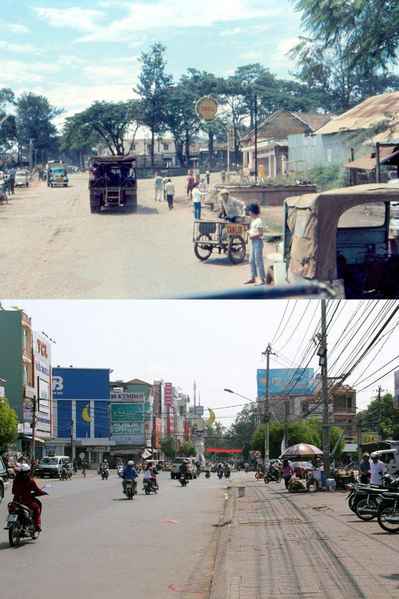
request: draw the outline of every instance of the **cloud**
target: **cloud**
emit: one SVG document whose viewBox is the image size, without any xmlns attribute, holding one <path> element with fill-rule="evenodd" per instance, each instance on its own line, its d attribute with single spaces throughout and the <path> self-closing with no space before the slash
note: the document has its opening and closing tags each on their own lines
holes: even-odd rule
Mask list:
<svg viewBox="0 0 399 599">
<path fill-rule="evenodd" d="M 279 42 L 277 46 L 276 51 L 272 57 L 273 64 L 277 66 L 284 66 L 288 65 L 292 66 L 292 60 L 286 54 L 300 41 L 298 37 L 283 39 Z"/>
<path fill-rule="evenodd" d="M 71 28 L 87 32 L 91 32 L 97 28 L 97 21 L 106 17 L 106 13 L 97 10 L 77 8 L 76 7 L 63 9 L 35 7 L 33 9 L 38 16 L 47 21 L 52 27 L 64 27 Z"/>
<path fill-rule="evenodd" d="M 236 29 L 228 30 L 230 29 L 224 30 L 220 33 L 220 36 L 224 37 L 227 36 L 233 36 L 241 34 L 246 33 L 246 30 L 241 28 L 234 28 Z"/>
<path fill-rule="evenodd" d="M 241 54 L 240 53 L 240 58 L 246 60 L 257 60 L 265 57 L 264 53 L 260 52 L 253 51 L 249 51 Z"/>
<path fill-rule="evenodd" d="M 43 62 L 33 62 L 29 63 L 15 60 L 2 60 L 0 63 L 0 79 L 12 83 L 17 82 L 15 83 L 22 85 L 26 82 L 28 84 L 42 82 L 47 80 L 49 75 L 58 73 L 61 69 L 61 67 L 55 64 L 50 64 Z M 29 88 L 24 91 L 31 91 Z"/>
<path fill-rule="evenodd" d="M 16 44 L 10 43 L 0 40 L 0 47 L 7 51 L 11 52 L 15 54 L 41 54 L 42 52 L 41 50 L 31 44 Z"/>
<path fill-rule="evenodd" d="M 106 13 L 101 11 L 75 8 L 59 9 L 38 8 L 34 9 L 40 16 L 48 21 L 50 25 L 58 27 L 68 27 L 84 31 L 88 34 L 76 41 L 82 42 L 132 42 L 132 36 L 138 33 L 161 30 L 175 31 L 179 29 L 202 28 L 210 28 L 221 23 L 232 23 L 236 21 L 251 20 L 278 15 L 280 10 L 273 8 L 269 8 L 255 0 L 215 0 L 211 3 L 203 3 L 199 9 L 197 0 L 157 0 L 151 4 L 140 1 L 136 2 L 103 0 L 100 7 L 107 8 L 116 5 L 124 9 L 122 18 L 114 19 L 107 18 L 107 25 L 102 25 L 97 22 L 105 17 Z M 269 7 L 275 6 L 269 1 Z"/>
<path fill-rule="evenodd" d="M 0 26 L 2 33 L 2 34 L 8 32 L 20 34 L 23 33 L 28 33 L 30 30 L 24 25 L 13 23 L 2 21 L 0 21 Z"/>
<path fill-rule="evenodd" d="M 86 66 L 83 73 L 84 77 L 92 81 L 102 81 L 103 84 L 107 83 L 122 84 L 130 82 L 130 90 L 136 82 L 137 77 L 140 71 L 141 66 L 137 59 L 137 55 L 133 57 L 115 59 L 109 59 Z"/>
</svg>

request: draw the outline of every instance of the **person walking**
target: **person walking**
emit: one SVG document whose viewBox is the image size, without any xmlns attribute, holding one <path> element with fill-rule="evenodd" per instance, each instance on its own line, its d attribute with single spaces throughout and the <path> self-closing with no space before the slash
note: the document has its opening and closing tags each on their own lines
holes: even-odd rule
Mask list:
<svg viewBox="0 0 399 599">
<path fill-rule="evenodd" d="M 223 169 L 221 172 L 221 178 L 223 186 L 225 184 L 226 176 L 226 171 Z"/>
<path fill-rule="evenodd" d="M 175 190 L 174 186 L 170 179 L 168 179 L 165 185 L 165 189 L 166 199 L 168 203 L 169 210 L 172 210 L 174 206 L 173 205 Z"/>
<path fill-rule="evenodd" d="M 192 191 L 194 187 L 195 181 L 194 175 L 192 170 L 190 170 L 188 174 L 187 183 L 187 194 L 188 200 L 189 202 L 192 198 Z"/>
<path fill-rule="evenodd" d="M 247 284 L 254 284 L 257 286 L 266 285 L 266 279 L 262 253 L 263 251 L 263 222 L 259 216 L 260 210 L 258 204 L 254 203 L 247 207 L 252 220 L 249 235 L 251 242 L 250 258 L 251 278 L 244 283 Z M 259 281 L 255 282 L 258 275 Z"/>
<path fill-rule="evenodd" d="M 202 197 L 203 195 L 199 189 L 197 183 L 194 183 L 192 191 L 192 197 L 194 209 L 194 219 L 198 219 L 199 220 L 201 219 L 201 215 Z"/>
<path fill-rule="evenodd" d="M 291 465 L 287 459 L 286 458 L 283 462 L 283 464 L 282 473 L 284 478 L 285 484 L 285 488 L 288 489 L 289 480 L 290 480 L 293 474 L 293 470 Z"/>
<path fill-rule="evenodd" d="M 210 172 L 208 169 L 205 174 L 206 182 L 209 187 L 210 181 Z"/>
<path fill-rule="evenodd" d="M 163 187 L 162 178 L 159 173 L 157 173 L 154 181 L 155 195 L 155 201 L 162 201 L 162 195 Z"/>
</svg>

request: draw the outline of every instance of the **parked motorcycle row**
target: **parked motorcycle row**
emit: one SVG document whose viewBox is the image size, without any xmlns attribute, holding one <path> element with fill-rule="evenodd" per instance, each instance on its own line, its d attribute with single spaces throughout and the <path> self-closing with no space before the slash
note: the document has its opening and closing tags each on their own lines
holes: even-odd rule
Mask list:
<svg viewBox="0 0 399 599">
<path fill-rule="evenodd" d="M 384 488 L 373 486 L 369 484 L 353 483 L 346 485 L 348 492 L 346 499 L 348 500 L 349 508 L 356 514 L 359 519 L 366 521 L 370 521 L 377 519 L 379 526 L 385 531 L 389 533 L 399 533 L 399 477 L 392 478 L 389 474 L 384 477 Z"/>
</svg>

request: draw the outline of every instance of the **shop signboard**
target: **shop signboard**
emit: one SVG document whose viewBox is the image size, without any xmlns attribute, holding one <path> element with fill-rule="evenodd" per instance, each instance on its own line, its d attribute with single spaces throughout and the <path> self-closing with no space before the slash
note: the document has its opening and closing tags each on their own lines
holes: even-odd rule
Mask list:
<svg viewBox="0 0 399 599">
<path fill-rule="evenodd" d="M 172 383 L 165 383 L 165 404 L 166 406 L 170 406 L 172 405 L 173 395 L 173 390 Z"/>
<path fill-rule="evenodd" d="M 28 399 L 35 399 L 36 397 L 36 393 L 34 388 L 27 385 L 25 385 L 24 388 L 24 397 Z"/>
<path fill-rule="evenodd" d="M 379 440 L 379 436 L 377 432 L 362 432 L 361 436 L 362 442 L 362 444 L 373 443 L 377 443 Z"/>
<path fill-rule="evenodd" d="M 214 120 L 218 111 L 218 103 L 213 97 L 209 96 L 204 96 L 197 101 L 196 108 L 197 114 L 204 120 L 209 122 Z"/>
<path fill-rule="evenodd" d="M 24 401 L 23 404 L 23 418 L 24 422 L 28 423 L 32 423 L 33 419 L 33 405 L 31 401 Z"/>
<path fill-rule="evenodd" d="M 129 423 L 122 422 L 118 423 L 111 423 L 111 430 L 112 440 L 119 445 L 120 444 L 137 445 L 144 446 L 145 440 L 145 434 L 144 423 Z"/>
<path fill-rule="evenodd" d="M 163 435 L 162 418 L 154 417 L 153 425 L 154 427 L 154 447 L 157 449 L 161 448 L 160 447 L 159 442 Z"/>
<path fill-rule="evenodd" d="M 123 401 L 127 401 L 132 403 L 137 402 L 144 402 L 145 400 L 145 394 L 143 393 L 135 393 L 131 392 L 127 393 L 121 392 L 113 392 L 109 395 L 111 400 Z"/>
<path fill-rule="evenodd" d="M 51 345 L 50 341 L 39 333 L 33 332 L 32 346 L 33 350 L 33 357 L 35 373 L 35 380 L 37 403 L 36 423 L 39 436 L 49 437 L 51 433 L 50 405 L 51 399 L 50 381 L 51 379 Z"/>
<path fill-rule="evenodd" d="M 143 422 L 143 404 L 136 404 L 132 403 L 128 404 L 122 403 L 112 403 L 110 407 L 111 407 L 111 422 Z"/>
<path fill-rule="evenodd" d="M 194 413 L 198 416 L 202 416 L 204 413 L 204 407 L 202 406 L 195 406 Z"/>
<path fill-rule="evenodd" d="M 314 390 L 314 368 L 305 368 L 301 369 L 270 369 L 269 374 L 269 395 L 292 395 L 296 396 L 307 395 L 312 395 Z M 257 369 L 257 385 L 258 395 L 266 395 L 266 369 Z"/>
</svg>

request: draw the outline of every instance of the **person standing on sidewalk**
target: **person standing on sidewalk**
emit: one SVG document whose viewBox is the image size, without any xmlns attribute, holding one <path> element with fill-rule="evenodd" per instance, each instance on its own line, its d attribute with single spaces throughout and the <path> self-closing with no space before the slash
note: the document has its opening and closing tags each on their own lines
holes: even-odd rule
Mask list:
<svg viewBox="0 0 399 599">
<path fill-rule="evenodd" d="M 155 195 L 155 201 L 162 201 L 162 195 L 163 185 L 162 178 L 158 172 L 157 174 L 154 181 Z"/>
<path fill-rule="evenodd" d="M 285 483 L 285 488 L 288 489 L 288 484 L 293 474 L 293 470 L 291 465 L 287 459 L 286 458 L 283 462 L 283 466 L 282 471 Z"/>
<path fill-rule="evenodd" d="M 247 284 L 254 284 L 257 286 L 266 285 L 266 279 L 262 253 L 263 251 L 263 222 L 259 216 L 260 210 L 258 204 L 253 203 L 248 207 L 249 213 L 252 219 L 249 235 L 251 242 L 250 258 L 251 278 L 244 283 Z M 259 281 L 255 282 L 258 275 Z"/>
<path fill-rule="evenodd" d="M 166 199 L 168 203 L 169 210 L 172 210 L 174 206 L 173 207 L 173 202 L 175 191 L 174 186 L 170 179 L 168 179 L 165 185 L 165 189 Z"/>
<path fill-rule="evenodd" d="M 200 220 L 201 218 L 202 194 L 203 195 L 199 189 L 198 188 L 198 184 L 194 183 L 192 191 L 192 197 L 194 209 L 194 219 L 196 219 Z"/>
</svg>

